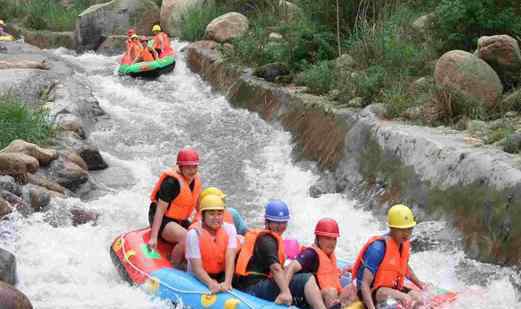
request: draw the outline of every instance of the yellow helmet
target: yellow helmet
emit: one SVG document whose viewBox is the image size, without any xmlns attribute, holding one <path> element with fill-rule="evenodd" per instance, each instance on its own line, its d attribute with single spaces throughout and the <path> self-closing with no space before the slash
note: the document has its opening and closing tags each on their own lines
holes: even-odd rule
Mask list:
<svg viewBox="0 0 521 309">
<path fill-rule="evenodd" d="M 198 209 L 202 212 L 206 210 L 223 210 L 225 209 L 225 205 L 224 200 L 220 197 L 216 195 L 207 195 L 201 200 L 200 205 L 200 209 Z"/>
<path fill-rule="evenodd" d="M 391 207 L 388 211 L 388 226 L 392 228 L 403 229 L 413 228 L 416 224 L 413 213 L 410 208 L 402 204 L 398 204 Z"/>
<path fill-rule="evenodd" d="M 215 195 L 223 199 L 226 197 L 226 196 L 223 191 L 215 187 L 208 187 L 202 191 L 199 198 L 201 200 L 205 197 L 209 195 Z"/>
<path fill-rule="evenodd" d="M 152 32 L 158 31 L 159 33 L 161 30 L 161 29 L 160 25 L 157 25 L 157 24 L 152 27 Z"/>
</svg>

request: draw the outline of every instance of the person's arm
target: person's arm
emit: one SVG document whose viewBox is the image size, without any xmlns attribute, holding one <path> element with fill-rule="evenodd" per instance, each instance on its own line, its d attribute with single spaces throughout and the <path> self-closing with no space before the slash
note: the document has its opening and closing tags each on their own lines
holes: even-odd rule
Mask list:
<svg viewBox="0 0 521 309">
<path fill-rule="evenodd" d="M 364 304 L 367 309 L 375 309 L 375 305 L 373 301 L 371 293 L 371 289 L 370 287 L 374 279 L 374 277 L 370 270 L 366 268 L 364 268 L 363 277 L 361 284 L 360 290 L 362 295 L 363 301 Z"/>
<path fill-rule="evenodd" d="M 290 262 L 290 264 L 286 267 L 285 271 L 286 273 L 286 277 L 288 281 L 289 282 L 290 282 L 294 274 L 298 272 L 302 269 L 302 265 L 296 260 L 294 260 Z"/>
<path fill-rule="evenodd" d="M 289 288 L 289 281 L 288 281 L 284 270 L 279 263 L 273 263 L 270 267 L 271 274 L 273 279 L 281 291 L 275 300 L 275 304 L 284 304 L 290 306 L 292 302 L 292 297 L 291 292 Z"/>
<path fill-rule="evenodd" d="M 151 250 L 155 248 L 156 250 L 159 231 L 163 217 L 168 207 L 168 203 L 165 202 L 158 198 L 157 205 L 151 229 L 151 235 L 148 244 Z"/>
<path fill-rule="evenodd" d="M 224 223 L 224 227 L 225 231 L 228 235 L 228 241 L 225 258 L 225 279 L 221 286 L 221 290 L 228 291 L 232 289 L 232 281 L 234 273 L 235 267 L 235 259 L 237 251 L 237 235 L 234 225 Z"/>
<path fill-rule="evenodd" d="M 412 282 L 419 288 L 422 290 L 426 287 L 424 282 L 420 281 L 415 274 L 409 264 L 408 267 L 408 276 L 407 274 L 408 279 Z"/>
<path fill-rule="evenodd" d="M 202 265 L 202 261 L 203 260 L 199 259 L 189 258 L 190 263 L 192 272 L 197 278 L 199 280 L 205 284 L 208 288 L 212 294 L 218 293 L 220 290 L 220 286 L 218 282 L 209 276 L 207 272 L 204 269 Z"/>
</svg>

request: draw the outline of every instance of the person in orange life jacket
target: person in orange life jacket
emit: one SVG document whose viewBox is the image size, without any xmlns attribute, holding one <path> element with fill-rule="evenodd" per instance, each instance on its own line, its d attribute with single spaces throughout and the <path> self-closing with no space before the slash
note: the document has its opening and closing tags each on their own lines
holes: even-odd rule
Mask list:
<svg viewBox="0 0 521 309">
<path fill-rule="evenodd" d="M 173 266 L 180 266 L 184 259 L 186 232 L 191 223 L 188 219 L 192 213 L 196 206 L 201 189 L 201 181 L 198 174 L 199 156 L 197 152 L 190 148 L 182 148 L 177 155 L 177 169 L 171 168 L 162 172 L 158 181 L 157 181 L 151 194 L 151 202 L 148 216 L 151 229 L 151 235 L 148 244 L 151 249 L 156 249 L 158 238 L 174 244 L 171 255 L 171 258 Z"/>
<path fill-rule="evenodd" d="M 130 58 L 132 64 L 142 61 L 141 60 L 143 48 L 139 40 L 139 38 L 137 34 L 132 34 L 131 36 L 131 40 L 129 46 L 128 54 Z"/>
<path fill-rule="evenodd" d="M 265 229 L 250 229 L 246 234 L 244 243 L 237 258 L 235 273 L 236 277 L 234 283 L 235 287 L 251 295 L 280 304 L 291 305 L 292 303 L 301 308 L 326 309 L 315 279 L 312 275 L 303 273 L 294 275 L 291 281 L 288 281 L 283 268 L 285 257 L 284 243 L 282 235 L 286 229 L 289 218 L 289 209 L 283 201 L 277 200 L 272 200 L 265 206 Z"/>
<path fill-rule="evenodd" d="M 315 232 L 315 240 L 313 245 L 302 249 L 296 260 L 293 260 L 286 268 L 286 275 L 289 281 L 295 273 L 311 273 L 315 275 L 325 304 L 328 308 L 340 308 L 354 301 L 354 293 L 350 293 L 350 289 L 346 288 L 342 289 L 340 280 L 342 272 L 337 266 L 335 253 L 334 253 L 339 235 L 340 237 L 338 224 L 334 219 L 328 218 L 323 218 L 316 223 Z"/>
<path fill-rule="evenodd" d="M 170 41 L 169 37 L 166 33 L 162 32 L 160 25 L 154 25 L 152 28 L 152 32 L 154 36 L 153 48 L 156 50 L 159 55 L 163 55 L 161 54 L 166 51 L 171 50 Z"/>
<path fill-rule="evenodd" d="M 143 47 L 143 60 L 146 61 L 153 61 L 158 59 L 158 54 L 156 50 L 148 46 L 148 38 L 145 36 L 144 35 L 141 39 L 141 43 Z"/>
<path fill-rule="evenodd" d="M 129 51 L 131 43 L 132 43 L 132 39 L 131 38 L 133 34 L 137 34 L 136 33 L 135 29 L 131 28 L 129 28 L 127 32 L 127 37 L 126 44 L 127 52 Z"/>
<path fill-rule="evenodd" d="M 367 309 L 375 309 L 376 304 L 385 302 L 389 298 L 393 298 L 399 302 L 407 308 L 415 308 L 422 305 L 422 299 L 420 293 L 404 287 L 404 281 L 406 277 L 420 289 L 424 289 L 427 285 L 418 279 L 409 265 L 410 247 L 410 239 L 413 228 L 416 224 L 412 211 L 405 205 L 398 204 L 391 207 L 388 212 L 388 224 L 390 231 L 388 235 L 372 237 L 360 251 L 352 269 L 353 278 L 356 278 L 359 298 L 363 301 Z"/>
<path fill-rule="evenodd" d="M 237 248 L 236 228 L 232 224 L 224 222 L 224 217 L 225 205 L 223 199 L 215 195 L 208 195 L 200 201 L 200 211 L 202 214 L 202 219 L 192 224 L 187 234 L 186 245 L 186 258 L 188 262 L 188 271 L 193 273 L 199 280 L 207 285 L 211 293 L 231 290 L 231 286 L 234 272 L 235 260 Z"/>
<path fill-rule="evenodd" d="M 248 229 L 247 225 L 244 221 L 242 217 L 239 213 L 235 208 L 226 207 L 224 214 L 224 221 L 228 223 L 234 224 L 236 230 L 239 235 L 245 235 Z M 223 191 L 215 187 L 207 187 L 201 192 L 199 200 L 201 200 L 208 195 L 215 195 L 222 199 L 224 203 L 226 196 Z M 201 219 L 201 214 L 199 210 L 195 216 L 194 222 Z"/>
</svg>

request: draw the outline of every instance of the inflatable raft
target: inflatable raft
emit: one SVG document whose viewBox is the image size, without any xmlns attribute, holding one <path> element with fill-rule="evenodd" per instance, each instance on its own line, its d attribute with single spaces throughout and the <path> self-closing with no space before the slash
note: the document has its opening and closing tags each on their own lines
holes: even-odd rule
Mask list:
<svg viewBox="0 0 521 309">
<path fill-rule="evenodd" d="M 4 35 L 0 36 L 0 41 L 13 41 L 16 39 L 11 35 Z"/>
<path fill-rule="evenodd" d="M 180 270 L 173 268 L 167 257 L 172 248 L 169 244 L 159 241 L 157 251 L 150 251 L 146 245 L 150 238 L 150 228 L 145 228 L 118 236 L 113 242 L 110 249 L 110 256 L 121 277 L 131 284 L 142 287 L 149 293 L 159 298 L 169 300 L 174 304 L 181 304 L 193 309 L 206 309 L 211 308 L 218 309 L 282 309 L 287 307 L 263 300 L 235 289 L 231 291 L 210 295 L 207 287 L 190 274 Z M 429 304 L 429 308 L 439 308 L 456 299 L 456 294 L 439 288 L 432 294 Z M 343 309 L 364 309 L 362 302 L 356 302 Z M 343 267 L 348 263 L 341 261 L 338 266 Z M 294 256 L 294 253 L 288 252 L 288 256 Z M 349 284 L 351 280 L 341 280 Z"/>
<path fill-rule="evenodd" d="M 173 50 L 163 55 L 158 59 L 154 61 L 141 62 L 132 64 L 130 60 L 126 55 L 122 57 L 121 63 L 118 69 L 118 73 L 122 75 L 127 75 L 135 77 L 155 78 L 162 74 L 168 73 L 174 70 L 176 64 L 174 51 Z"/>
</svg>

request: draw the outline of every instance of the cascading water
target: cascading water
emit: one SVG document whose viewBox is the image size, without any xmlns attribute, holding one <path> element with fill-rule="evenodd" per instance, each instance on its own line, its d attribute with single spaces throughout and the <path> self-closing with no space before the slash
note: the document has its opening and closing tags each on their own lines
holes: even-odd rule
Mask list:
<svg viewBox="0 0 521 309">
<path fill-rule="evenodd" d="M 213 93 L 207 84 L 187 69 L 183 55 L 179 53 L 176 71 L 155 81 L 143 81 L 114 76 L 117 58 L 89 54 L 70 56 L 55 52 L 84 67 L 89 80 L 102 107 L 110 116 L 110 120 L 101 120 L 90 137 L 97 143 L 110 167 L 106 170 L 90 175 L 98 188 L 94 198 L 86 202 L 77 199 L 55 200 L 48 211 L 25 218 L 17 218 L 9 229 L 16 230 L 16 243 L 8 248 L 16 253 L 18 262 L 19 287 L 39 309 L 82 308 L 169 308 L 170 304 L 152 299 L 139 288 L 131 287 L 119 277 L 109 257 L 108 250 L 112 239 L 123 232 L 147 226 L 148 194 L 160 171 L 174 163 L 176 151 L 182 146 L 191 145 L 200 151 L 202 164 L 200 170 L 204 183 L 222 188 L 227 194 L 228 204 L 237 208 L 251 225 L 259 225 L 262 221 L 263 204 L 270 198 L 279 198 L 288 201 L 292 217 L 287 233 L 305 243 L 312 241 L 314 224 L 321 217 L 328 216 L 339 220 L 342 235 L 338 244 L 338 256 L 351 260 L 368 237 L 385 231 L 385 226 L 366 211 L 357 206 L 357 202 L 336 194 L 327 194 L 315 199 L 309 196 L 308 188 L 319 178 L 312 163 L 292 163 L 291 154 L 293 147 L 288 133 L 263 121 L 255 114 L 231 107 L 222 95 Z M 483 264 L 467 259 L 459 247 L 459 235 L 441 222 L 422 222 L 414 231 L 421 240 L 424 250 L 413 254 L 411 262 L 418 276 L 433 284 L 458 291 L 472 290 L 463 294 L 452 308 L 521 308 L 519 297 L 520 274 L 509 268 Z M 73 227 L 62 211 L 70 206 L 96 210 L 101 215 L 96 223 Z"/>
</svg>

